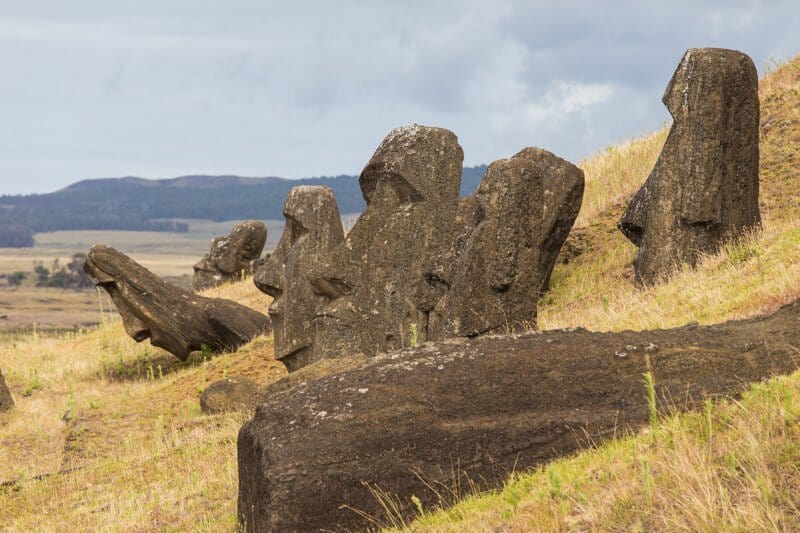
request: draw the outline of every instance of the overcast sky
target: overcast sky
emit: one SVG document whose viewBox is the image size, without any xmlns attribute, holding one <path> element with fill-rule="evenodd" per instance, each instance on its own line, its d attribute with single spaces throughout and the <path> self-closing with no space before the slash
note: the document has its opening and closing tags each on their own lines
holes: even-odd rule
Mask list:
<svg viewBox="0 0 800 533">
<path fill-rule="evenodd" d="M 331 1 L 305 2 L 169 0 L 0 0 L 0 193 L 44 192 L 57 189 L 83 178 L 133 175 L 155 179 L 196 173 L 296 177 L 358 173 L 390 128 L 413 123 L 441 126 L 455 131 L 465 152 L 465 164 L 474 165 L 509 156 L 527 145 L 542 147 L 575 162 L 608 144 L 654 130 L 670 118 L 659 99 L 685 48 L 708 46 L 734 47 L 751 55 L 762 74 L 767 60 L 787 58 L 800 50 L 800 2 L 697 2 L 672 0 L 653 2 L 407 1 Z"/>
</svg>

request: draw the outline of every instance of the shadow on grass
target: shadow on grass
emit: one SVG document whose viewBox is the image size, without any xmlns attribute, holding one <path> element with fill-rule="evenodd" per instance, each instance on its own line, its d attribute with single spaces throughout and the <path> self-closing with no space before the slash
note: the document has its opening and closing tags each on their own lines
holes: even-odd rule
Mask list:
<svg viewBox="0 0 800 533">
<path fill-rule="evenodd" d="M 133 360 L 120 360 L 112 362 L 103 362 L 100 369 L 101 377 L 113 382 L 146 381 L 152 381 L 158 379 L 182 369 L 200 366 L 204 362 L 218 356 L 206 349 L 192 353 L 184 362 L 167 352 L 159 351 L 155 353 L 148 352 Z"/>
</svg>

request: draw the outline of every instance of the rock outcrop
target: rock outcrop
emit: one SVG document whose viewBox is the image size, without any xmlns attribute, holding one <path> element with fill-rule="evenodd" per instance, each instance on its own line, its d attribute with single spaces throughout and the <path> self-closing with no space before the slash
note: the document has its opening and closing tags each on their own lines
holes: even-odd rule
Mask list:
<svg viewBox="0 0 800 533">
<path fill-rule="evenodd" d="M 362 366 L 311 381 L 268 396 L 241 431 L 238 438 L 239 488 L 238 512 L 241 526 L 248 531 L 310 531 L 366 528 L 370 525 L 352 508 L 380 519 L 383 511 L 370 486 L 393 496 L 405 518 L 414 517 L 413 494 L 427 506 L 439 502 L 429 486 L 451 487 L 470 479 L 480 488 L 499 488 L 512 470 L 522 470 L 647 423 L 649 410 L 642 374 L 652 372 L 661 407 L 691 408 L 705 397 L 738 393 L 749 383 L 797 369 L 800 357 L 794 346 L 800 345 L 800 302 L 796 302 L 769 316 L 706 327 L 690 326 L 669 330 L 593 334 L 587 330 L 553 331 L 471 339 L 455 339 L 374 357 Z"/>
<path fill-rule="evenodd" d="M 435 289 L 425 281 L 432 261 L 450 245 L 458 202 L 463 153 L 455 135 L 446 129 L 414 125 L 393 130 L 383 141 L 361 174 L 359 181 L 367 207 L 343 241 L 320 261 L 316 272 L 311 276 L 315 292 L 327 299 L 313 321 L 317 332 L 314 344 L 315 359 L 363 353 L 367 356 L 408 345 L 416 330 L 417 341 L 426 340 L 428 316 L 435 303 Z"/>
<path fill-rule="evenodd" d="M 430 318 L 428 340 L 531 329 L 535 326 L 538 297 L 546 288 L 560 250 L 580 209 L 584 183 L 583 170 L 547 151 L 536 148 L 526 148 L 510 158 L 496 161 L 489 166 L 474 196 L 461 200 L 457 219 L 459 229 L 452 248 L 437 263 L 428 279 L 443 292 Z"/>
<path fill-rule="evenodd" d="M 216 414 L 228 411 L 245 410 L 251 407 L 253 403 L 251 399 L 258 389 L 258 385 L 252 381 L 248 379 L 240 377 L 230 377 L 215 382 L 210 385 L 200 394 L 199 401 L 202 412 L 206 414 Z"/>
<path fill-rule="evenodd" d="M 322 297 L 314 294 L 309 277 L 319 261 L 344 240 L 344 234 L 334 194 L 329 188 L 320 186 L 297 186 L 290 191 L 284 205 L 285 224 L 283 233 L 274 252 L 262 263 L 257 266 L 254 275 L 254 283 L 262 291 L 274 297 L 269 309 L 274 334 L 275 357 L 283 363 L 289 371 L 294 371 L 317 360 L 315 349 L 316 328 L 313 322 L 315 316 L 326 300 Z"/>
<path fill-rule="evenodd" d="M 218 286 L 226 282 L 235 281 L 251 273 L 250 263 L 260 257 L 267 239 L 267 228 L 263 222 L 252 220 L 248 220 L 235 225 L 228 236 L 213 238 L 209 252 L 199 262 L 194 265 L 194 274 L 190 290 L 196 292 Z"/>
<path fill-rule="evenodd" d="M 11 410 L 15 405 L 2 373 L 0 370 L 0 412 L 6 412 Z"/>
<path fill-rule="evenodd" d="M 667 141 L 651 174 L 631 202 L 619 224 L 620 230 L 639 248 L 634 263 L 637 281 L 646 284 L 655 283 L 683 263 L 694 266 L 701 254 L 716 253 L 723 242 L 760 226 L 759 199 L 759 108 L 757 71 L 751 59 L 739 51 L 713 48 L 688 49 L 664 93 L 663 101 L 674 119 Z"/>
<path fill-rule="evenodd" d="M 125 331 L 138 343 L 150 337 L 151 345 L 163 348 L 183 361 L 193 352 L 206 346 L 213 352 L 234 350 L 259 335 L 270 333 L 270 318 L 260 313 L 230 300 L 202 297 L 178 288 L 164 281 L 125 255 L 110 247 L 103 245 L 94 245 L 87 256 L 84 269 L 94 282 L 108 292 L 122 318 Z"/>
</svg>

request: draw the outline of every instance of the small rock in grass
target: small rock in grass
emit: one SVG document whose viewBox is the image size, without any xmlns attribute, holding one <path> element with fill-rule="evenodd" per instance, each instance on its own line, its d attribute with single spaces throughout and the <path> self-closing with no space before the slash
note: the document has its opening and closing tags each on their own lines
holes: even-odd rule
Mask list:
<svg viewBox="0 0 800 533">
<path fill-rule="evenodd" d="M 216 382 L 207 387 L 200 395 L 200 407 L 204 414 L 216 414 L 228 411 L 245 409 L 251 406 L 251 397 L 257 390 L 257 385 L 252 381 L 248 379 L 239 377 L 230 377 Z"/>
</svg>

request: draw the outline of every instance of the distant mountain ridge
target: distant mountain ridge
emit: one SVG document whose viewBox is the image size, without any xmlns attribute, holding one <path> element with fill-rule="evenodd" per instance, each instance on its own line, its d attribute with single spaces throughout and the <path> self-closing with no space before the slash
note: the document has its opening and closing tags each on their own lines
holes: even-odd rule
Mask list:
<svg viewBox="0 0 800 533">
<path fill-rule="evenodd" d="M 25 195 L 0 195 L 0 224 L 11 223 L 21 224 L 36 232 L 63 230 L 87 230 L 186 231 L 187 226 L 175 219 L 205 219 L 217 221 L 245 219 L 282 219 L 282 207 L 289 190 L 297 185 L 326 185 L 334 191 L 341 213 L 356 213 L 364 210 L 365 204 L 355 175 L 293 179 L 274 177 L 244 177 L 232 175 L 188 175 L 169 179 L 155 180 L 133 177 L 84 179 L 52 193 Z M 473 193 L 486 169 L 485 165 L 464 168 L 462 178 L 462 195 Z"/>
</svg>

